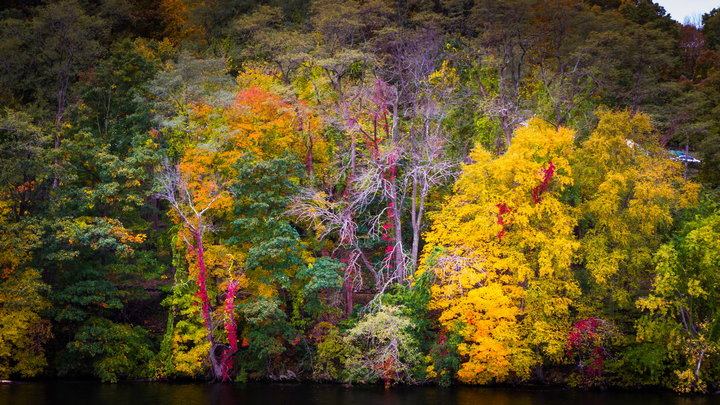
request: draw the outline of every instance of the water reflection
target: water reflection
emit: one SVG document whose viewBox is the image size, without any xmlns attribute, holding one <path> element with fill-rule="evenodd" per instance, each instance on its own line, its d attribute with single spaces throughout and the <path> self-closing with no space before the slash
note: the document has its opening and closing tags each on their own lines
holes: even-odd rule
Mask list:
<svg viewBox="0 0 720 405">
<path fill-rule="evenodd" d="M 263 384 L 213 384 L 141 383 L 102 384 L 86 382 L 32 382 L 34 383 L 0 384 L 0 405 L 56 405 L 60 404 L 77 405 L 93 404 L 106 405 L 227 405 L 244 404 L 277 405 L 371 405 L 423 405 L 427 404 L 460 405 L 569 405 L 573 404 L 592 405 L 707 405 L 720 403 L 720 397 L 684 397 L 667 393 L 645 392 L 581 392 L 552 389 L 514 389 L 500 388 L 454 387 L 445 389 L 434 387 L 398 387 L 388 390 L 378 386 L 345 387 L 337 385 Z"/>
</svg>

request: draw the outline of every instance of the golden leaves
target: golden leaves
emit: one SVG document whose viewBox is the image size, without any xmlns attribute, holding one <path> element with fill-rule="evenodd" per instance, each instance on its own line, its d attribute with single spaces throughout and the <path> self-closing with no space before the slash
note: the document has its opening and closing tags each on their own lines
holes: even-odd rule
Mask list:
<svg viewBox="0 0 720 405">
<path fill-rule="evenodd" d="M 506 154 L 493 158 L 491 154 L 478 148 L 471 155 L 474 163 L 466 165 L 451 197 L 440 212 L 433 215 L 433 229 L 427 235 L 425 271 L 434 271 L 438 279 L 437 285 L 433 286 L 431 308 L 442 310 L 439 320 L 447 329 L 457 329 L 465 341 L 458 350 L 464 359 L 457 376 L 464 382 L 481 383 L 506 380 L 512 376 L 524 378 L 537 360 L 531 349 L 530 343 L 558 357 L 569 321 L 570 298 L 580 294 L 569 269 L 579 244 L 572 238 L 576 220 L 573 209 L 559 199 L 560 193 L 574 182 L 570 159 L 574 152 L 574 132 L 563 128 L 557 130 L 538 120 L 532 120 L 527 127 L 520 128 Z M 527 335 L 534 329 L 548 331 L 544 334 Z M 500 213 L 499 206 L 507 207 Z M 503 229 L 502 238 L 497 237 Z"/>
</svg>

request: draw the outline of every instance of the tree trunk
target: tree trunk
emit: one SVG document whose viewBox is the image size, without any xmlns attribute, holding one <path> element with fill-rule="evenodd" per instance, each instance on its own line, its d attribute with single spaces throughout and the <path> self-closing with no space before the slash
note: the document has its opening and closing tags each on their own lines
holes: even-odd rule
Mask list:
<svg viewBox="0 0 720 405">
<path fill-rule="evenodd" d="M 211 341 L 209 355 L 211 363 L 211 370 L 212 374 L 211 378 L 213 381 L 217 381 L 221 380 L 223 374 L 222 371 L 222 362 L 218 359 L 222 358 L 222 354 L 226 349 L 225 345 L 221 344 L 216 344 Z"/>
<path fill-rule="evenodd" d="M 211 317 L 211 307 L 209 297 L 207 291 L 207 272 L 204 254 L 204 244 L 202 232 L 197 229 L 193 229 L 196 244 L 195 249 L 197 256 L 198 274 L 196 281 L 198 288 L 198 295 L 201 301 L 201 308 L 203 323 L 207 332 L 207 339 L 210 344 L 209 356 L 212 368 L 212 380 L 219 380 L 222 376 L 222 363 L 220 362 L 216 353 L 219 345 L 214 342 L 213 327 Z M 202 222 L 198 217 L 198 223 Z"/>
</svg>

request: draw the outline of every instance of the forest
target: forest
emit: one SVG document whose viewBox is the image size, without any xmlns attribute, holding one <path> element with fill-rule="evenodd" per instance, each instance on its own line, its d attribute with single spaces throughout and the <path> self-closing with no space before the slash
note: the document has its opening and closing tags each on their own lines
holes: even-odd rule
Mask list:
<svg viewBox="0 0 720 405">
<path fill-rule="evenodd" d="M 366 384 L 543 384 L 589 389 L 614 387 L 669 389 L 686 394 L 720 391 L 720 103 L 720 7 L 692 22 L 678 23 L 652 0 L 8 0 L 0 10 L 0 379 L 84 378 L 110 383 L 124 380 L 291 381 Z"/>
</svg>

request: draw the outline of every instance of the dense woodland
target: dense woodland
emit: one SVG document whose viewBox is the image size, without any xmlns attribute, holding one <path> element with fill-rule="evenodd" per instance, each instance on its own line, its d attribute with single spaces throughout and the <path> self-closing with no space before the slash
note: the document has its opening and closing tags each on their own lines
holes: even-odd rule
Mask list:
<svg viewBox="0 0 720 405">
<path fill-rule="evenodd" d="M 578 387 L 664 387 L 683 392 L 713 392 L 720 389 L 720 20 L 720 7 L 692 23 L 678 24 L 650 0 L 107 0 L 17 1 L 3 1 L 0 16 L 0 378 L 95 378 L 109 383 L 124 379 L 290 380 L 398 384 L 557 384 Z"/>
</svg>

